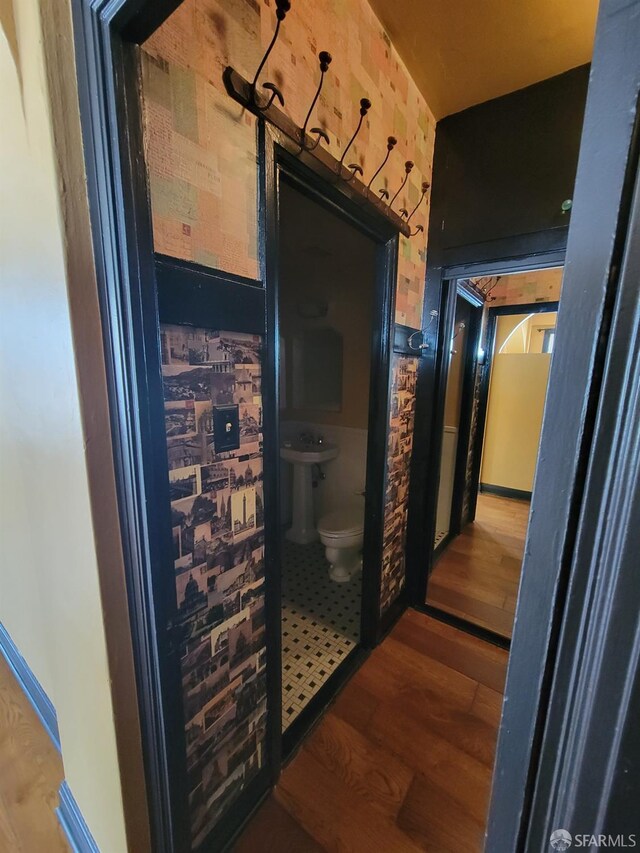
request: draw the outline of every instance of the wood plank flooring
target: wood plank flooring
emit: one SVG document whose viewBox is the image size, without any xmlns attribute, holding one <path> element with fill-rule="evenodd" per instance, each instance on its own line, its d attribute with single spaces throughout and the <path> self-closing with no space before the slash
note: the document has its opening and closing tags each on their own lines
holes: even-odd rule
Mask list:
<svg viewBox="0 0 640 853">
<path fill-rule="evenodd" d="M 280 782 L 235 845 L 235 853 L 312 853 L 325 850 L 355 853 L 379 850 L 393 852 L 425 850 L 434 853 L 476 853 L 482 846 L 508 653 L 415 611 L 407 611 L 392 632 L 352 678 L 282 774 Z"/>
<path fill-rule="evenodd" d="M 430 578 L 427 593 L 427 603 L 505 637 L 511 638 L 530 506 L 528 502 L 480 494 L 478 500 L 476 520 L 467 526 L 461 534 L 451 542 L 436 564 Z"/>
<path fill-rule="evenodd" d="M 15 679 L 4 658 L 0 656 L 0 850 L 15 853 L 69 853 L 70 849 L 55 813 L 58 802 L 58 789 L 64 777 L 62 759 Z"/>
<path fill-rule="evenodd" d="M 481 851 L 508 653 L 417 612 L 408 610 L 390 635 L 353 677 L 283 773 L 280 782 L 235 846 L 236 853 L 318 853 L 322 851 L 425 851 L 445 853 Z M 63 772 L 62 760 L 5 662 L 0 657 L 0 850 L 22 853 L 68 853 L 69 849 L 54 812 Z"/>
</svg>

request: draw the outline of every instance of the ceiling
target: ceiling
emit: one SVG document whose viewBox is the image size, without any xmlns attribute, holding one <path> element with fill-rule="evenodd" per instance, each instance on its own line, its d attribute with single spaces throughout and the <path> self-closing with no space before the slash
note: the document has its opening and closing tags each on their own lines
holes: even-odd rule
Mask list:
<svg viewBox="0 0 640 853">
<path fill-rule="evenodd" d="M 437 119 L 543 80 L 588 62 L 591 58 L 598 0 L 368 0 L 371 4 Z"/>
</svg>

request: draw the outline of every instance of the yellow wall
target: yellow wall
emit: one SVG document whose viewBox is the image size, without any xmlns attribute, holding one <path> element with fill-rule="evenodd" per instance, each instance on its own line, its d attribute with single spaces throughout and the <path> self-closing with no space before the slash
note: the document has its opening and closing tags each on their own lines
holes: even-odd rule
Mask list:
<svg viewBox="0 0 640 853">
<path fill-rule="evenodd" d="M 549 371 L 550 355 L 539 353 L 495 353 L 493 360 L 482 463 L 481 482 L 502 487 L 525 491 L 532 491 Z"/>
<path fill-rule="evenodd" d="M 70 323 L 63 250 L 64 238 L 60 214 L 38 0 L 19 0 L 14 7 L 6 0 L 0 4 L 0 79 L 2 132 L 0 136 L 0 324 L 0 394 L 2 400 L 0 438 L 0 549 L 0 618 L 57 709 L 66 779 L 100 849 L 106 853 L 122 853 L 127 850 L 109 678 Z"/>
<path fill-rule="evenodd" d="M 528 352 L 541 353 L 544 341 L 544 330 L 555 328 L 557 320 L 557 311 L 548 313 L 533 315 L 528 322 Z"/>
<path fill-rule="evenodd" d="M 557 320 L 557 312 L 540 313 L 500 316 L 496 329 L 495 352 L 516 354 L 541 352 L 544 338 L 544 330 L 554 328 Z"/>
</svg>

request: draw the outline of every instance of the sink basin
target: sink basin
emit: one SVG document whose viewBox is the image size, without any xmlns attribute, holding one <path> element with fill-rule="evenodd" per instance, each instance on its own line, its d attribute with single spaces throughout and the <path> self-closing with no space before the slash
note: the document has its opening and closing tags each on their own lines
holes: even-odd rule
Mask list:
<svg viewBox="0 0 640 853">
<path fill-rule="evenodd" d="M 322 463 L 332 460 L 338 456 L 339 450 L 337 446 L 328 443 L 324 443 L 320 445 L 298 441 L 294 441 L 288 446 L 282 446 L 280 450 L 281 458 L 291 463 L 301 465 L 310 465 Z"/>
</svg>

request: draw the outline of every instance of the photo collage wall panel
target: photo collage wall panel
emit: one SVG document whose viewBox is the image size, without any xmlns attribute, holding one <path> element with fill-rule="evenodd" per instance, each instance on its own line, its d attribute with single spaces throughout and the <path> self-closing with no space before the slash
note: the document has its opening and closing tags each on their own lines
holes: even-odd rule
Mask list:
<svg viewBox="0 0 640 853">
<path fill-rule="evenodd" d="M 405 586 L 406 544 L 410 467 L 413 439 L 417 369 L 417 358 L 394 355 L 391 368 L 392 376 L 388 445 L 387 478 L 385 496 L 383 560 L 381 582 L 380 613 L 384 614 Z"/>
<path fill-rule="evenodd" d="M 187 752 L 188 788 L 192 846 L 197 847 L 262 765 L 265 745 L 266 702 L 261 357 L 262 338 L 249 334 L 161 324 L 162 367 L 173 540 L 173 552 Z M 216 451 L 215 408 L 236 406 L 240 425 L 238 450 Z"/>
</svg>

